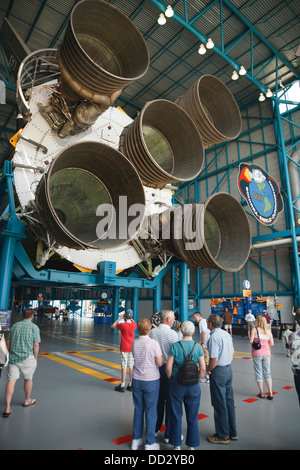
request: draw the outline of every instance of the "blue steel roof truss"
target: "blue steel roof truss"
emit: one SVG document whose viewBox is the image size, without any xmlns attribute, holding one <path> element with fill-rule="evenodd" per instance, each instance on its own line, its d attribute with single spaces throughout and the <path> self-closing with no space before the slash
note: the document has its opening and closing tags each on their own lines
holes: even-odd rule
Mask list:
<svg viewBox="0 0 300 470">
<path fill-rule="evenodd" d="M 236 7 L 240 3 L 249 8 L 259 4 L 258 0 L 250 2 L 230 2 L 226 0 L 203 1 L 199 12 L 199 1 L 179 0 L 167 2 L 156 0 L 145 0 L 139 1 L 129 0 L 125 3 L 132 21 L 139 20 L 141 13 L 145 12 L 151 20 L 143 34 L 145 39 L 156 51 L 151 58 L 151 69 L 157 74 L 148 82 L 143 82 L 143 87 L 133 94 L 128 87 L 120 97 L 117 104 L 128 108 L 132 116 L 141 109 L 148 92 L 154 93 L 156 98 L 171 98 L 179 89 L 181 94 L 185 91 L 188 80 L 195 80 L 208 67 L 217 63 L 219 67 L 218 73 L 228 86 L 233 85 L 230 78 L 232 69 L 238 71 L 241 65 L 245 66 L 247 71 L 244 78 L 248 80 L 248 86 L 245 86 L 245 80 L 235 83 L 232 89 L 242 110 L 257 100 L 259 91 L 265 93 L 271 85 L 274 92 L 278 92 L 280 80 L 291 82 L 299 78 L 299 68 L 296 67 L 298 59 L 288 60 L 284 54 L 284 50 L 277 50 L 271 43 Z M 189 200 L 191 187 L 195 186 L 194 197 L 196 203 L 198 196 L 198 183 L 213 175 L 224 174 L 217 182 L 213 192 L 217 191 L 224 180 L 228 178 L 233 165 L 227 161 L 226 167 L 218 168 L 209 172 L 209 167 L 218 159 L 218 154 L 227 149 L 227 143 L 206 151 L 206 158 L 214 151 L 214 156 L 208 161 L 206 167 L 195 181 L 182 186 L 175 196 L 176 202 L 183 203 L 178 197 L 183 191 L 185 200 Z M 180 26 L 175 35 L 170 35 L 167 42 L 163 44 L 158 35 L 161 30 L 156 21 L 155 10 L 164 12 L 168 4 L 172 5 L 175 13 L 169 24 Z M 215 45 L 213 51 L 221 60 L 217 62 L 216 57 L 209 53 L 198 68 L 191 65 L 199 41 L 205 43 L 210 36 L 214 37 Z M 54 24 L 46 47 L 56 47 L 68 22 L 74 1 L 57 29 Z M 277 148 L 283 148 L 279 159 L 293 159 L 288 153 L 299 143 L 299 139 L 294 139 L 290 146 L 286 149 L 278 130 L 279 142 L 275 145 L 265 142 L 263 152 L 267 153 Z M 47 0 L 42 0 L 35 16 L 24 38 L 25 42 L 30 41 L 48 4 Z M 59 282 L 69 282 L 71 276 L 76 275 L 88 283 L 108 281 L 105 277 L 93 279 L 82 273 L 65 273 Z M 194 37 L 194 41 L 189 37 L 183 54 L 179 55 L 175 50 L 179 44 L 179 37 L 186 32 Z M 9 88 L 15 89 L 15 84 L 10 81 L 10 71 L 5 58 L 0 70 L 5 72 L 5 82 Z M 12 134 L 8 119 L 0 128 L 1 143 Z M 209 285 L 200 289 L 201 272 L 197 269 L 197 292 L 204 297 Z M 239 27 L 236 34 L 228 39 L 228 30 L 233 19 Z M 233 273 L 236 292 L 241 292 L 241 284 L 240 273 Z M 15 0 L 10 2 L 5 17 L 13 16 L 14 8 L 19 3 Z M 172 74 L 181 63 L 185 69 L 179 81 Z M 166 53 L 171 54 L 171 64 L 164 67 L 160 65 Z M 287 3 L 297 23 L 297 13 L 294 8 L 295 3 L 291 0 Z M 52 282 L 57 275 L 54 271 L 44 276 L 44 280 Z M 286 200 L 291 212 L 295 207 L 295 203 L 288 194 Z M 223 272 L 214 275 L 210 273 L 210 287 L 216 278 L 223 278 Z M 112 4 L 125 9 L 124 3 L 117 0 L 110 0 Z M 281 180 L 285 180 L 285 163 L 281 162 Z M 276 108 L 280 101 L 290 102 L 277 98 L 273 94 L 272 100 Z M 271 228 L 271 236 L 275 238 L 284 235 Z M 294 280 L 295 290 L 299 290 L 299 272 Z M 248 132 L 240 134 L 237 144 L 242 143 Z M 289 231 L 295 240 L 297 232 L 291 227 Z M 286 47 L 295 47 L 295 39 L 286 45 Z M 244 161 L 255 159 L 257 155 L 251 154 Z M 281 283 L 288 293 L 292 292 L 285 283 Z M 20 262 L 27 263 L 20 251 Z M 261 264 L 251 260 L 257 264 L 262 272 L 265 268 Z M 279 12 L 280 6 L 274 7 L 274 14 Z M 280 282 L 278 271 L 276 275 L 279 287 Z M 257 240 L 263 240 L 266 236 L 259 236 Z M 272 19 L 270 11 L 266 19 Z M 294 242 L 294 254 L 296 258 L 296 247 Z M 53 1 L 50 8 L 55 10 Z M 156 8 L 149 9 L 150 4 Z M 212 14 L 215 21 L 211 22 Z M 285 29 L 290 28 L 288 23 Z M 295 26 L 290 22 L 290 27 Z M 207 24 L 206 28 L 201 26 Z"/>
</svg>

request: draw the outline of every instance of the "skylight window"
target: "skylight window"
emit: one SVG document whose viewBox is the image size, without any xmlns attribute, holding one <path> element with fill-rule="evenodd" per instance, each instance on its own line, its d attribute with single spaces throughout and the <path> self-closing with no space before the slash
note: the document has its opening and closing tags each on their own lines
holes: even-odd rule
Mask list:
<svg viewBox="0 0 300 470">
<path fill-rule="evenodd" d="M 282 102 L 279 103 L 279 106 L 280 114 L 282 114 L 290 110 L 299 105 L 300 101 L 300 81 L 296 81 L 290 86 L 284 89 L 279 91 L 277 96 Z"/>
</svg>

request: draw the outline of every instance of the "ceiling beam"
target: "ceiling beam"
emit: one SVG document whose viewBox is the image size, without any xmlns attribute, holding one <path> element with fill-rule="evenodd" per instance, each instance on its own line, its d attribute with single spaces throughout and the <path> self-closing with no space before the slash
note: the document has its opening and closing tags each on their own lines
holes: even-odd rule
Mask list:
<svg viewBox="0 0 300 470">
<path fill-rule="evenodd" d="M 259 38 L 270 50 L 277 60 L 275 60 L 277 70 L 278 65 L 278 60 L 285 64 L 298 80 L 300 76 L 294 68 L 259 32 L 247 19 L 243 17 L 235 7 L 227 0 L 217 0 L 220 5 L 220 27 L 222 32 L 223 24 L 223 3 L 240 20 L 251 33 L 251 51 L 252 63 L 253 61 L 253 34 Z M 201 13 L 201 12 L 192 20 L 188 22 L 187 9 L 187 4 L 186 0 L 183 0 L 185 7 L 185 17 L 181 16 L 174 9 L 174 15 L 171 17 L 200 40 L 200 42 L 206 44 L 208 37 L 201 32 L 194 25 L 194 23 Z M 221 47 L 215 44 L 213 50 L 216 53 L 221 57 L 238 72 L 240 68 L 243 64 L 237 62 L 228 52 L 223 41 L 223 34 L 221 34 Z M 245 77 L 256 86 L 260 90 L 265 94 L 267 92 L 267 88 L 257 77 L 257 71 L 255 76 L 254 73 L 255 63 L 254 62 L 249 72 L 247 70 Z M 164 13 L 168 4 L 166 2 L 159 0 L 148 0 Z M 216 4 L 215 0 L 210 6 L 206 8 L 204 14 L 211 6 Z"/>
</svg>

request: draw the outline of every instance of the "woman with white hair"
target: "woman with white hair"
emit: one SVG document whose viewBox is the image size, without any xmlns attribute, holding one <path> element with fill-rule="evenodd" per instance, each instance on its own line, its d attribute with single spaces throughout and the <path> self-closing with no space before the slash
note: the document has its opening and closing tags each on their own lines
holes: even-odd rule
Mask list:
<svg viewBox="0 0 300 470">
<path fill-rule="evenodd" d="M 182 426 L 183 404 L 185 408 L 187 424 L 186 444 L 190 450 L 200 445 L 198 426 L 198 413 L 201 394 L 199 382 L 193 385 L 181 385 L 178 380 L 178 373 L 185 360 L 184 351 L 187 357 L 192 351 L 192 358 L 199 366 L 199 379 L 205 374 L 205 366 L 203 349 L 200 344 L 193 341 L 192 336 L 195 331 L 195 325 L 190 321 L 186 321 L 181 324 L 181 329 L 183 336 L 182 340 L 172 344 L 169 354 L 166 366 L 166 373 L 170 380 L 169 387 L 171 415 L 170 418 L 170 428 L 169 443 L 173 445 L 175 450 L 180 450 L 182 438 Z"/>
</svg>

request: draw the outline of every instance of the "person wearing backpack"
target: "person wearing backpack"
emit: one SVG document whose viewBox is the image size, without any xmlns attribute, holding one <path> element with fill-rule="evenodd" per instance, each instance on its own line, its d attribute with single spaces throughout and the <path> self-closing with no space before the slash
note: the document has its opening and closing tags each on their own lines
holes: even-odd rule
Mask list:
<svg viewBox="0 0 300 470">
<path fill-rule="evenodd" d="M 166 366 L 166 374 L 170 380 L 169 385 L 170 407 L 170 426 L 169 443 L 174 446 L 174 450 L 180 450 L 182 438 L 182 424 L 183 406 L 184 404 L 186 414 L 187 426 L 186 444 L 189 450 L 196 448 L 200 443 L 198 424 L 198 413 L 201 394 L 199 380 L 205 373 L 205 366 L 203 349 L 199 343 L 195 343 L 192 338 L 195 331 L 195 325 L 190 321 L 184 321 L 181 326 L 181 330 L 183 335 L 183 339 L 172 344 L 170 350 Z"/>
</svg>

